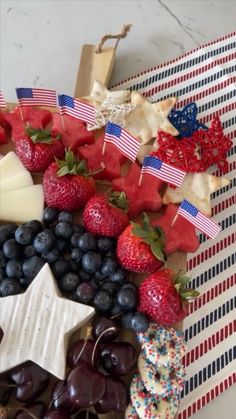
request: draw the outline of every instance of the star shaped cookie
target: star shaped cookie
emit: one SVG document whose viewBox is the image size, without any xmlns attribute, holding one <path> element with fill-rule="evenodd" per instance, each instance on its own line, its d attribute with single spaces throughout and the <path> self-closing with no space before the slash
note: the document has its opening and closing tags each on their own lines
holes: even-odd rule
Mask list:
<svg viewBox="0 0 236 419">
<path fill-rule="evenodd" d="M 127 90 L 113 91 L 109 91 L 104 84 L 97 80 L 95 80 L 89 97 L 86 97 L 86 99 L 92 102 L 95 106 L 100 105 L 106 100 L 108 99 L 112 99 L 117 105 L 119 104 L 123 104 L 130 100 L 131 91 Z"/>
<path fill-rule="evenodd" d="M 181 110 L 171 110 L 170 114 L 168 116 L 169 121 L 170 121 L 175 128 L 179 131 L 179 137 L 182 138 L 191 137 L 194 133 L 194 132 L 200 130 L 198 129 L 202 129 L 206 130 L 207 128 L 206 126 L 200 123 L 197 119 L 197 112 L 198 112 L 196 103 L 192 102 L 187 105 Z"/>
<path fill-rule="evenodd" d="M 4 334 L 0 346 L 0 373 L 12 368 L 26 361 L 31 360 L 46 370 L 60 379 L 64 379 L 66 366 L 66 356 L 67 344 L 70 334 L 78 328 L 83 326 L 94 314 L 94 308 L 68 300 L 62 297 L 59 291 L 49 265 L 45 264 L 40 271 L 25 293 L 17 295 L 5 297 L 0 299 L 1 311 L 1 327 Z"/>
<path fill-rule="evenodd" d="M 180 188 L 174 189 L 168 186 L 163 197 L 163 204 L 174 203 L 180 203 L 184 199 L 188 200 L 189 202 L 201 211 L 204 215 L 211 216 L 211 194 L 225 186 L 229 185 L 230 181 L 228 179 L 219 177 L 206 173 L 188 173 L 185 177 L 183 182 Z"/>
<path fill-rule="evenodd" d="M 139 139 L 142 144 L 146 144 L 155 139 L 157 135 L 158 130 L 162 130 L 169 133 L 174 136 L 178 136 L 178 132 L 169 121 L 167 117 L 176 102 L 176 98 L 170 98 L 156 103 L 152 103 L 145 99 L 140 93 L 136 92 L 131 92 L 131 104 L 135 106 L 134 110 L 129 113 L 125 118 L 124 126 L 126 130 L 134 136 Z"/>
</svg>

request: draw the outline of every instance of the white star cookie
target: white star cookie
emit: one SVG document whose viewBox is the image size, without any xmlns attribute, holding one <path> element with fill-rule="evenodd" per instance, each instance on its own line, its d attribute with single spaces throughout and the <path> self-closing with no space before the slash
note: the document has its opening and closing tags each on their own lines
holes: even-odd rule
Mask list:
<svg viewBox="0 0 236 419">
<path fill-rule="evenodd" d="M 100 81 L 96 80 L 95 80 L 89 97 L 85 98 L 88 100 L 92 102 L 95 106 L 100 105 L 107 99 L 111 99 L 115 101 L 117 105 L 119 104 L 123 104 L 130 100 L 131 91 L 127 90 L 113 91 L 109 91 Z"/>
</svg>

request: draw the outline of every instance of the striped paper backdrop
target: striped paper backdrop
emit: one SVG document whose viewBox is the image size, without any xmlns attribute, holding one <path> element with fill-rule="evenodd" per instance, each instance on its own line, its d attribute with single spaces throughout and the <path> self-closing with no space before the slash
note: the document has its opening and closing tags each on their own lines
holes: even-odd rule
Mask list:
<svg viewBox="0 0 236 419">
<path fill-rule="evenodd" d="M 236 250 L 235 246 L 236 232 L 235 226 L 236 180 L 235 175 L 236 132 L 236 33 L 233 33 L 163 65 L 157 67 L 116 85 L 114 89 L 125 89 L 138 90 L 152 102 L 174 96 L 179 98 L 176 108 L 180 108 L 193 100 L 197 103 L 199 111 L 199 120 L 205 124 L 209 123 L 213 115 L 217 113 L 221 116 L 225 133 L 235 142 L 228 155 L 229 171 L 226 176 L 231 180 L 231 184 L 212 195 L 212 204 L 214 220 L 221 225 L 222 231 L 215 240 L 209 240 L 203 234 L 199 234 L 201 246 L 195 254 L 188 256 L 188 270 L 192 277 L 192 286 L 198 288 L 201 294 L 200 298 L 190 306 L 189 314 L 184 322 L 184 329 L 188 345 L 188 352 L 185 358 L 187 370 L 187 378 L 182 397 L 178 419 L 185 419 L 190 417 L 203 406 L 215 398 L 236 381 L 236 279 L 235 268 Z M 220 171 L 213 166 L 211 172 L 220 176 Z"/>
</svg>

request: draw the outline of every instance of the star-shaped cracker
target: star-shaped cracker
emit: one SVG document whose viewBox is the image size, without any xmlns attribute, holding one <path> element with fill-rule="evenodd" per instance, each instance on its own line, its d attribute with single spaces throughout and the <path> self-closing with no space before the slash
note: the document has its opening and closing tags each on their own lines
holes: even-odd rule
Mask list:
<svg viewBox="0 0 236 419">
<path fill-rule="evenodd" d="M 45 264 L 24 294 L 5 297 L 0 299 L 1 313 L 1 327 L 4 334 L 0 346 L 0 373 L 5 371 L 29 360 L 34 362 L 60 379 L 64 379 L 66 371 L 66 347 L 70 334 L 78 328 L 83 326 L 94 314 L 94 308 L 68 300 L 62 297 L 59 291 L 48 264 Z"/>
<path fill-rule="evenodd" d="M 171 110 L 171 111 L 168 117 L 169 120 L 172 124 L 179 132 L 179 137 L 182 138 L 191 137 L 194 133 L 194 132 L 200 130 L 198 129 L 202 129 L 206 130 L 207 128 L 206 126 L 200 123 L 197 119 L 197 112 L 198 112 L 196 103 L 192 102 L 187 105 L 181 110 Z"/>
<path fill-rule="evenodd" d="M 230 181 L 228 179 L 219 177 L 206 173 L 188 173 L 185 177 L 183 182 L 180 188 L 174 189 L 168 186 L 163 197 L 163 204 L 174 203 L 180 203 L 183 199 L 187 200 L 204 214 L 211 217 L 211 194 L 225 186 L 229 185 Z"/>
<path fill-rule="evenodd" d="M 109 91 L 104 84 L 97 80 L 95 80 L 89 97 L 85 98 L 92 102 L 95 106 L 100 105 L 107 99 L 111 99 L 115 101 L 117 105 L 119 104 L 123 104 L 130 100 L 130 97 L 131 93 L 129 90 Z"/>
<path fill-rule="evenodd" d="M 131 92 L 131 104 L 135 106 L 134 110 L 129 113 L 125 118 L 124 128 L 134 136 L 139 139 L 142 144 L 146 144 L 155 139 L 157 135 L 158 130 L 162 130 L 171 134 L 174 136 L 178 136 L 178 132 L 169 121 L 167 117 L 176 102 L 176 98 L 170 98 L 156 103 L 152 103 L 145 99 L 140 93 L 136 92 Z"/>
</svg>

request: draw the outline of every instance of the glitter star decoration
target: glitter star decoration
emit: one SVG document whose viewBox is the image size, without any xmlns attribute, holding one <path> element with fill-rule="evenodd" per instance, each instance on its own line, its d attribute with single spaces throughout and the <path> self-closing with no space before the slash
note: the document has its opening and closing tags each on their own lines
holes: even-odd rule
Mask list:
<svg viewBox="0 0 236 419">
<path fill-rule="evenodd" d="M 207 128 L 205 125 L 200 123 L 197 119 L 197 113 L 198 111 L 196 103 L 192 102 L 187 105 L 181 110 L 178 110 L 172 109 L 168 117 L 169 120 L 172 124 L 179 132 L 179 138 L 183 138 L 190 137 L 194 134 L 195 131 L 202 130 L 206 130 Z"/>
</svg>

